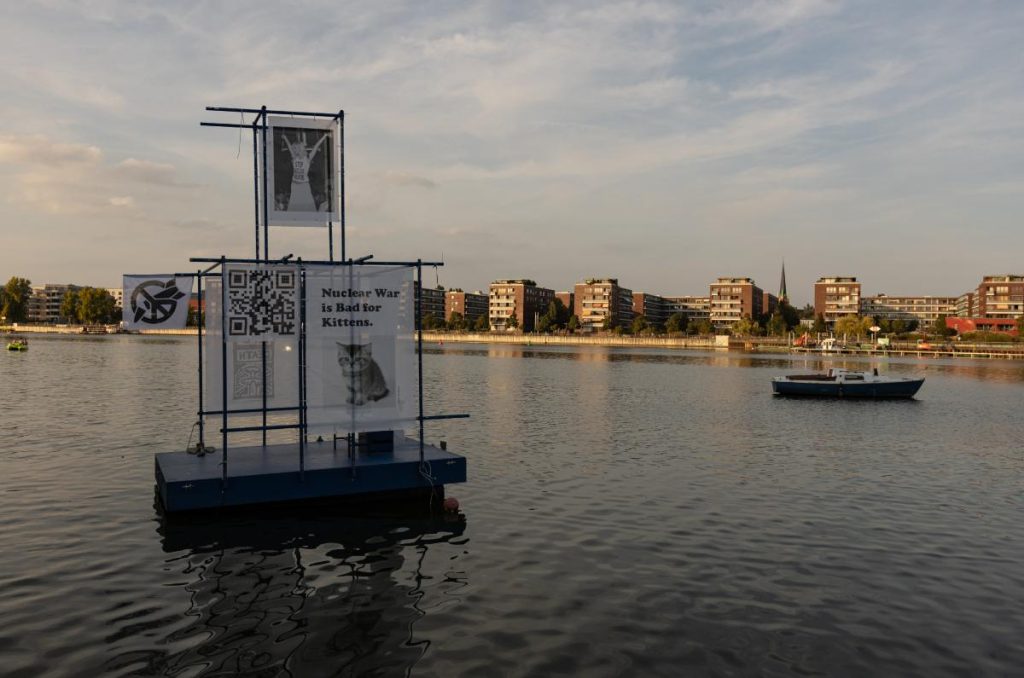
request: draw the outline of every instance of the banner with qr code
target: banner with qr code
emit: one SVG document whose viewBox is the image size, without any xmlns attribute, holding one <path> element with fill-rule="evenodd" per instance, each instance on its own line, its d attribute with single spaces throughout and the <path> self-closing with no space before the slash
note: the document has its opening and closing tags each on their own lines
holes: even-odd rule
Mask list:
<svg viewBox="0 0 1024 678">
<path fill-rule="evenodd" d="M 257 292 L 247 296 L 241 293 L 242 287 L 235 287 L 234 314 L 246 320 L 235 324 L 236 335 L 230 335 L 231 311 L 223 318 L 225 296 L 231 306 L 230 294 L 222 294 L 221 279 L 209 278 L 205 292 L 204 371 L 205 409 L 215 411 L 222 410 L 225 391 L 228 410 L 250 410 L 262 407 L 265 392 L 268 407 L 297 407 L 299 403 L 298 390 L 298 328 L 291 334 L 272 335 L 268 333 L 246 337 L 237 333 L 243 326 L 250 330 L 270 327 L 274 322 L 264 323 L 260 316 L 254 324 L 250 315 L 242 312 L 241 306 L 247 299 L 260 307 L 273 306 L 282 300 L 279 296 L 276 302 L 267 302 L 267 288 L 256 285 Z M 278 320 L 279 329 L 286 329 L 287 321 Z M 223 335 L 229 339 L 225 346 L 221 343 Z M 287 279 L 282 279 L 283 289 L 287 290 Z M 298 299 L 298 287 L 296 283 L 294 299 Z M 262 277 L 254 279 L 269 284 Z M 260 415 L 253 415 L 255 424 Z M 226 357 L 226 369 L 221 368 Z M 244 280 L 236 277 L 236 284 Z M 283 313 L 278 304 L 278 312 Z"/>
<path fill-rule="evenodd" d="M 414 337 L 415 303 L 413 272 L 412 267 L 354 266 L 306 266 L 307 425 L 310 433 L 325 434 L 401 428 L 414 422 L 418 412 L 417 368 Z"/>
<path fill-rule="evenodd" d="M 274 265 L 267 266 L 251 265 L 234 265 L 225 267 L 223 275 L 226 284 L 224 292 L 226 339 L 231 342 L 246 342 L 271 340 L 277 338 L 293 339 L 298 337 L 300 320 L 299 313 L 299 274 L 297 266 Z"/>
<path fill-rule="evenodd" d="M 193 279 L 191 276 L 175 276 L 171 274 L 154 274 L 150 275 L 123 275 L 122 319 L 126 330 L 162 329 L 180 329 L 185 328 L 188 316 Z"/>
</svg>

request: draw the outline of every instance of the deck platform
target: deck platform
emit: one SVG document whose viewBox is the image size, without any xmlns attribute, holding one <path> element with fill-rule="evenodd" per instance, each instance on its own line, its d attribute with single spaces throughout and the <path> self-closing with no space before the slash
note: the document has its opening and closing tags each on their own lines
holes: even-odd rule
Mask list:
<svg viewBox="0 0 1024 678">
<path fill-rule="evenodd" d="M 430 481 L 420 472 L 419 441 L 402 436 L 396 438 L 393 452 L 357 452 L 352 459 L 340 440 L 336 451 L 331 442 L 313 442 L 306 445 L 304 472 L 300 476 L 298 443 L 228 448 L 227 483 L 222 483 L 221 450 L 201 456 L 180 452 L 159 453 L 154 456 L 157 490 L 165 511 L 174 512 L 269 503 L 360 497 L 437 487 L 466 481 L 466 461 L 464 457 L 430 445 L 425 446 L 424 457 L 429 466 Z"/>
</svg>

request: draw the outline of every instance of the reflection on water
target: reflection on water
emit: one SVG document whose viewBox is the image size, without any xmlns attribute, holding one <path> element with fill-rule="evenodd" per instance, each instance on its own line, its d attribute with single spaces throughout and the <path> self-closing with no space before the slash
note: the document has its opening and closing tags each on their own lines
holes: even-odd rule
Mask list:
<svg viewBox="0 0 1024 678">
<path fill-rule="evenodd" d="M 132 648 L 142 629 L 135 623 L 118 626 L 104 641 L 113 646 L 128 646 L 104 664 L 105 670 L 118 673 L 133 672 L 162 675 L 322 675 L 407 674 L 430 644 L 416 632 L 416 624 L 425 614 L 426 587 L 455 603 L 468 578 L 456 563 L 449 563 L 440 582 L 424 567 L 434 545 L 456 543 L 466 529 L 463 516 L 433 516 L 419 508 L 371 512 L 308 507 L 250 511 L 222 518 L 198 517 L 160 518 L 157 529 L 170 568 L 180 574 L 174 585 L 187 593 L 189 603 L 179 624 L 164 640 L 161 649 Z"/>
<path fill-rule="evenodd" d="M 500 344 L 481 346 L 448 344 L 442 347 L 424 346 L 424 354 L 480 356 L 495 358 L 522 358 L 540 360 L 564 360 L 582 362 L 614 362 L 707 365 L 717 367 L 765 367 L 776 366 L 784 371 L 794 369 L 822 371 L 837 367 L 859 370 L 868 370 L 876 368 L 880 371 L 933 373 L 1012 383 L 1024 382 L 1024 361 L 984 359 L 892 357 L 884 356 L 823 356 L 811 354 L 763 354 L 732 350 L 713 351 L 690 349 L 631 348 L 591 346 L 563 347 L 529 347 Z"/>
</svg>

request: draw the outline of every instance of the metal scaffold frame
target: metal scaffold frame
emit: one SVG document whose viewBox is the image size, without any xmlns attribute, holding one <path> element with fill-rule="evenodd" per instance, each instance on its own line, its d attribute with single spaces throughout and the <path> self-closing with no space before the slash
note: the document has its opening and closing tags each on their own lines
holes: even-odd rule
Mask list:
<svg viewBox="0 0 1024 678">
<path fill-rule="evenodd" d="M 267 431 L 297 429 L 299 440 L 299 463 L 300 477 L 304 474 L 308 427 L 308 396 L 306 384 L 307 353 L 306 340 L 306 266 L 347 268 L 354 272 L 356 267 L 369 266 L 407 267 L 416 269 L 415 291 L 416 295 L 415 320 L 417 367 L 419 454 L 421 466 L 424 462 L 425 431 L 424 422 L 434 420 L 468 418 L 469 414 L 448 414 L 426 415 L 424 411 L 422 324 L 422 273 L 425 266 L 443 266 L 443 262 L 405 261 L 371 261 L 372 254 L 356 259 L 346 256 L 344 166 L 344 110 L 332 113 L 269 109 L 264 105 L 260 108 L 206 107 L 208 111 L 256 115 L 251 123 L 200 122 L 201 126 L 250 129 L 253 135 L 253 169 L 255 258 L 193 257 L 190 262 L 210 265 L 191 274 L 198 280 L 199 307 L 203 312 L 198 329 L 198 387 L 199 449 L 206 451 L 206 417 L 220 416 L 222 489 L 227 489 L 229 433 L 262 432 L 262 446 L 267 447 Z M 228 405 L 227 378 L 226 285 L 221 284 L 221 410 L 207 410 L 204 406 L 204 388 L 205 382 L 203 352 L 205 315 L 203 278 L 222 278 L 226 264 L 297 267 L 299 276 L 298 369 L 297 377 L 299 402 L 293 407 L 268 407 L 266 342 L 261 340 L 261 407 L 230 409 Z M 337 169 L 338 202 L 340 213 L 340 258 L 334 259 L 333 222 L 327 219 L 329 258 L 325 261 L 305 261 L 300 258 L 293 260 L 291 254 L 271 260 L 269 253 L 269 210 L 267 162 L 267 145 L 268 115 L 333 119 L 338 123 L 340 158 Z M 230 426 L 229 418 L 234 415 L 248 415 L 261 414 L 261 424 L 252 426 Z M 290 424 L 269 424 L 268 413 L 297 413 L 297 422 Z M 351 431 L 345 437 L 354 468 L 355 432 Z"/>
</svg>

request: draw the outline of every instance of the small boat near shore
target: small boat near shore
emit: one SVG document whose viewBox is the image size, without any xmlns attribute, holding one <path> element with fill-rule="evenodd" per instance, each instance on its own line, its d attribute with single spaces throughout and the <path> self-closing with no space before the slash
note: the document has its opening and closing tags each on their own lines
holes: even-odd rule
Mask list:
<svg viewBox="0 0 1024 678">
<path fill-rule="evenodd" d="M 6 346 L 7 350 L 12 351 L 24 351 L 28 350 L 28 344 L 27 340 L 21 339 L 13 339 L 8 342 Z"/>
<path fill-rule="evenodd" d="M 810 396 L 844 398 L 912 398 L 924 383 L 924 378 L 917 379 L 902 377 L 892 377 L 879 375 L 877 369 L 870 371 L 856 371 L 838 368 L 834 368 L 823 374 L 792 375 L 772 378 L 773 394 L 787 396 Z"/>
</svg>

